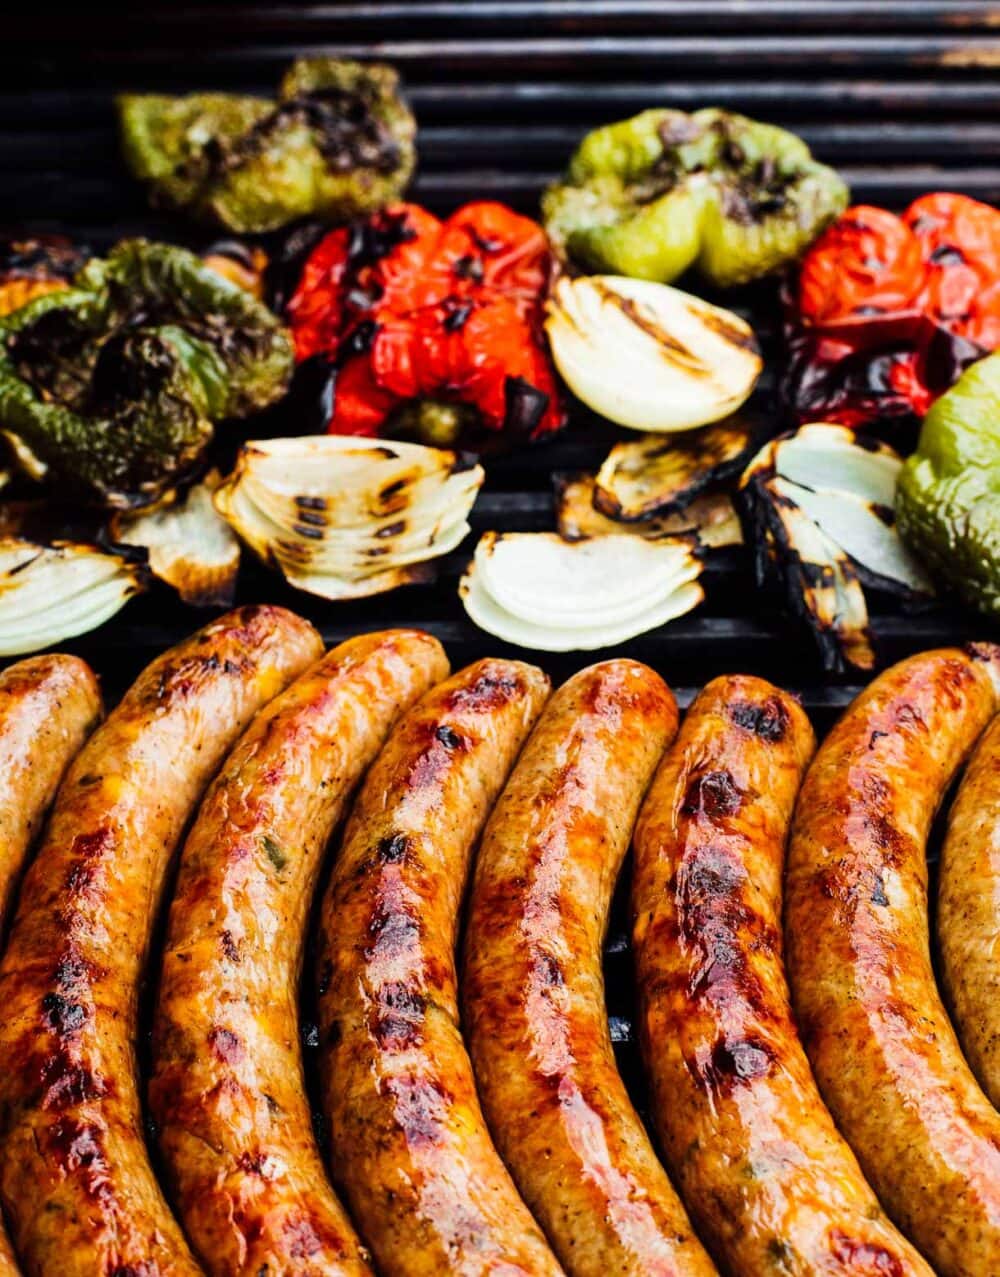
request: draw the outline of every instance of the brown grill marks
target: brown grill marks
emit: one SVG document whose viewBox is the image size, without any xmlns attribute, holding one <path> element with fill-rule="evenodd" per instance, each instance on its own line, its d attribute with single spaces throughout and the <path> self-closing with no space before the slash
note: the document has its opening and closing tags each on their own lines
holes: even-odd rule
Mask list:
<svg viewBox="0 0 1000 1277">
<path fill-rule="evenodd" d="M 223 1062 L 229 1064 L 236 1064 L 243 1058 L 244 1050 L 243 1043 L 237 1034 L 222 1026 L 214 1026 L 208 1036 L 208 1044 L 213 1053 Z"/>
<path fill-rule="evenodd" d="M 386 984 L 378 990 L 377 1009 L 373 1018 L 373 1036 L 381 1049 L 390 1051 L 408 1049 L 420 1044 L 422 1040 L 422 1027 L 427 1005 L 426 998 L 415 983 L 399 981 Z"/>
<path fill-rule="evenodd" d="M 50 992 L 45 995 L 42 1000 L 43 1020 L 47 1028 L 58 1036 L 68 1035 L 82 1028 L 88 1016 L 88 1011 L 82 1004 L 68 1001 L 59 994 Z"/>
<path fill-rule="evenodd" d="M 761 704 L 737 700 L 729 706 L 729 716 L 738 726 L 771 743 L 778 743 L 784 736 L 789 726 L 789 715 L 780 697 L 768 697 Z"/>
<path fill-rule="evenodd" d="M 704 816 L 712 820 L 717 820 L 734 815 L 740 810 L 744 797 L 731 772 L 724 770 L 715 770 L 693 777 L 689 785 L 680 809 L 683 814 L 690 816 Z"/>
</svg>

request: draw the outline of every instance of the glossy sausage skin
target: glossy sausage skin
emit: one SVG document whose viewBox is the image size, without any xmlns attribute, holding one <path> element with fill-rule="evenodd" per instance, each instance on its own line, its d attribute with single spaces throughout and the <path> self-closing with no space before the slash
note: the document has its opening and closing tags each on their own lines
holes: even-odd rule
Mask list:
<svg viewBox="0 0 1000 1277">
<path fill-rule="evenodd" d="M 799 796 L 789 854 L 785 931 L 791 987 L 804 1041 L 824 1098 L 886 1209 L 943 1277 L 989 1277 L 1000 1272 L 1000 1118 L 976 1085 L 937 993 L 929 955 L 926 842 L 933 815 L 951 779 L 997 708 L 1000 648 L 978 644 L 966 650 L 946 649 L 912 657 L 879 676 L 843 715 L 816 755 Z"/>
<path fill-rule="evenodd" d="M 983 736 L 971 760 L 951 810 L 940 862 L 937 927 L 945 986 L 966 1056 L 993 1106 L 1000 1110 L 1000 718 L 995 719 Z"/>
<path fill-rule="evenodd" d="M 27 1272 L 65 1277 L 152 1277 L 199 1272 L 156 1183 L 145 1148 L 136 1078 L 136 1035 L 139 986 L 166 871 L 185 823 L 225 753 L 256 711 L 319 656 L 322 642 L 310 625 L 280 608 L 241 608 L 207 627 L 150 665 L 69 767 L 41 847 L 25 881 L 9 945 L 0 969 L 0 1056 L 9 1066 L 0 1074 L 0 1183 L 18 1253 Z"/>
<path fill-rule="evenodd" d="M 0 675 L 0 946 L 6 933 L 16 888 L 29 851 L 67 767 L 99 721 L 103 708 L 96 678 L 86 663 L 70 655 L 53 654 L 31 657 L 8 667 Z M 19 1272 L 9 1240 L 0 1222 L 0 1277 L 14 1277 Z"/>
<path fill-rule="evenodd" d="M 663 749 L 677 729 L 674 697 L 657 673 L 631 660 L 616 660 L 589 667 L 575 676 L 550 699 L 489 821 L 476 865 L 467 930 L 463 987 L 464 1023 L 484 1110 L 502 1156 L 567 1272 L 577 1277 L 631 1274 L 635 1277 L 711 1277 L 715 1269 L 699 1242 L 630 1102 L 614 1060 L 604 996 L 602 948 L 612 894 L 638 808 Z"/>
<path fill-rule="evenodd" d="M 327 1114 L 334 1176 L 343 1183 L 357 1225 L 374 1253 L 379 1271 L 398 1277 L 443 1277 L 447 1274 L 551 1277 L 561 1271 L 492 1145 L 478 1102 L 472 1070 L 459 1030 L 454 952 L 461 900 L 474 844 L 549 690 L 544 673 L 518 662 L 487 659 L 465 669 L 432 691 L 401 721 L 366 777 L 347 827 L 322 911 L 319 980 L 324 1106 Z"/>
<path fill-rule="evenodd" d="M 99 721 L 103 710 L 96 678 L 84 661 L 69 655 L 53 654 L 27 658 L 0 672 L 0 943 L 7 929 L 14 893 L 31 844 L 38 832 L 65 770 Z"/>
<path fill-rule="evenodd" d="M 363 1248 L 329 1185 L 314 1135 L 299 1046 L 298 993 L 306 920 L 327 844 L 355 787 L 399 714 L 449 671 L 439 642 L 421 632 L 400 630 L 356 637 L 338 646 L 258 715 L 232 752 L 206 798 L 184 848 L 170 918 L 154 1032 L 154 1070 L 148 1095 L 175 1201 L 192 1244 L 209 1273 L 356 1277 L 371 1273 Z"/>
<path fill-rule="evenodd" d="M 930 1270 L 885 1216 L 819 1096 L 792 1015 L 782 957 L 781 902 L 785 850 L 796 794 L 816 744 L 812 728 L 797 701 L 761 679 L 740 676 L 715 679 L 697 696 L 659 769 L 636 827 L 633 899 L 640 1037 L 660 1140 L 691 1213 L 724 1272 L 734 1277 L 828 1274 L 843 1277 L 930 1277 Z"/>
</svg>

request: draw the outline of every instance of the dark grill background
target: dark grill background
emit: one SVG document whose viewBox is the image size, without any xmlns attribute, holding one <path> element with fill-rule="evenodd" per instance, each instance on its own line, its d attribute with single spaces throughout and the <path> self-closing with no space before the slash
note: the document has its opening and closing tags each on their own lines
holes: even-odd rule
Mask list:
<svg viewBox="0 0 1000 1277">
<path fill-rule="evenodd" d="M 534 215 L 541 186 L 559 170 L 584 130 L 652 105 L 728 107 L 793 128 L 849 180 L 855 198 L 900 208 L 925 190 L 949 189 L 1000 202 L 1000 3 L 920 0 L 652 0 L 415 0 L 391 3 L 116 6 L 20 6 L 5 19 L 0 55 L 0 222 L 73 232 L 99 248 L 128 232 L 190 239 L 188 227 L 147 210 L 144 193 L 128 178 L 119 159 L 111 98 L 113 91 L 217 88 L 272 93 L 285 63 L 299 53 L 378 56 L 399 66 L 419 121 L 420 174 L 412 196 L 444 214 L 468 198 L 496 197 Z M 775 601 L 754 591 L 747 555 L 727 550 L 711 556 L 705 576 L 707 603 L 691 616 L 623 646 L 624 653 L 649 661 L 680 690 L 683 702 L 709 677 L 727 671 L 759 672 L 799 690 L 821 729 L 857 689 L 822 680 L 807 639 L 782 619 Z M 445 641 L 455 665 L 505 648 L 467 623 L 455 593 L 465 551 L 446 561 L 438 586 L 401 591 L 359 604 L 328 604 L 293 592 L 248 563 L 239 598 L 283 601 L 313 617 L 329 642 L 378 625 L 421 624 Z M 527 530 L 551 526 L 550 473 L 598 465 L 615 433 L 578 412 L 568 432 L 554 444 L 496 462 L 474 516 L 475 533 L 490 527 Z M 98 667 L 112 696 L 155 652 L 194 628 L 201 618 L 162 593 L 132 603 L 119 620 L 70 646 Z M 947 605 L 912 618 L 884 601 L 873 603 L 875 635 L 886 660 L 963 635 L 984 634 L 988 626 Z M 613 1014 L 627 1016 L 630 982 L 619 908 L 609 946 L 609 997 Z M 773 352 L 774 298 L 766 287 L 735 298 Z M 558 680 L 593 659 L 590 654 L 542 655 L 538 659 Z M 626 1047 L 622 1061 L 632 1077 L 636 1059 Z M 761 395 L 766 405 L 773 380 L 766 378 Z"/>
</svg>

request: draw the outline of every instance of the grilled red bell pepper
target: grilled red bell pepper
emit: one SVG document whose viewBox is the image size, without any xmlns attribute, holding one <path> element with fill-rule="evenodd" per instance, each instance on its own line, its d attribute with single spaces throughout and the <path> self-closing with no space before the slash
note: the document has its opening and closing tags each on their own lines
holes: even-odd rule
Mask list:
<svg viewBox="0 0 1000 1277">
<path fill-rule="evenodd" d="M 541 227 L 497 202 L 469 203 L 443 222 L 419 206 L 399 203 L 349 227 L 333 230 L 312 251 L 287 310 L 299 361 L 326 360 L 334 370 L 332 401 L 327 427 L 330 433 L 375 435 L 406 406 L 418 403 L 475 410 L 476 425 L 489 432 L 518 431 L 534 439 L 560 428 L 565 418 L 543 336 L 542 309 L 549 268 L 547 241 Z"/>
<path fill-rule="evenodd" d="M 821 419 L 857 426 L 877 420 L 907 422 L 924 415 L 934 400 L 952 385 L 965 367 L 1000 346 L 1000 211 L 957 193 L 935 193 L 916 200 L 902 217 L 869 205 L 851 207 L 818 239 L 803 261 L 796 284 L 786 291 L 786 332 L 789 360 L 783 388 L 792 413 L 798 421 Z"/>
</svg>

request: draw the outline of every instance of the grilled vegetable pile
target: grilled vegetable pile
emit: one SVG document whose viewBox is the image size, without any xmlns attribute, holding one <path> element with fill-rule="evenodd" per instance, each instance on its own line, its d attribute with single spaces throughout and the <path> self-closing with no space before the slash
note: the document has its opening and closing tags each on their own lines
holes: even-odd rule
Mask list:
<svg viewBox="0 0 1000 1277">
<path fill-rule="evenodd" d="M 127 240 L 102 261 L 57 236 L 8 235 L 0 240 L 0 436 L 9 453 L 0 529 L 9 535 L 127 556 L 193 606 L 230 603 L 238 586 L 242 542 L 297 589 L 342 602 L 437 579 L 462 576 L 459 594 L 474 623 L 516 645 L 563 651 L 626 641 L 701 603 L 700 569 L 711 553 L 746 543 L 759 583 L 777 582 L 790 612 L 808 622 L 828 672 L 876 665 L 865 590 L 895 596 L 895 608 L 921 606 L 953 587 L 982 610 L 1000 612 L 991 353 L 1000 343 L 1000 212 L 964 195 L 941 192 L 919 197 L 902 216 L 848 201 L 846 184 L 791 132 L 712 106 L 692 113 L 658 108 L 590 131 L 541 200 L 542 225 L 496 201 L 473 201 L 444 218 L 400 198 L 415 168 L 415 124 L 391 67 L 318 57 L 293 63 L 274 101 L 234 94 L 126 95 L 118 103 L 125 156 L 156 202 L 234 231 L 200 252 Z M 468 561 L 472 508 L 490 467 L 502 491 L 510 482 L 501 453 L 549 439 L 565 426 L 572 396 L 607 453 L 599 465 L 587 433 L 569 446 L 573 471 L 555 473 L 550 528 L 531 500 L 514 515 L 532 531 L 487 531 Z M 767 299 L 784 321 L 779 415 L 754 325 L 768 341 Z M 694 288 L 757 284 L 719 304 L 669 283 L 683 273 Z M 850 430 L 892 431 L 899 452 Z M 56 517 L 39 517 L 39 492 L 59 499 Z M 254 417 L 250 429 L 217 431 L 219 423 Z M 901 467 L 925 413 L 919 451 Z"/>
<path fill-rule="evenodd" d="M 246 417 L 276 401 L 284 392 L 292 369 L 292 351 L 287 332 L 263 305 L 210 270 L 187 250 L 135 240 L 121 242 L 106 259 L 93 259 L 75 276 L 72 288 L 38 297 L 0 322 L 0 425 L 18 437 L 56 481 L 96 504 L 119 508 L 149 504 L 175 484 L 200 461 L 219 420 Z"/>
<path fill-rule="evenodd" d="M 797 283 L 789 291 L 787 314 L 789 361 L 784 392 L 791 412 L 800 421 L 823 419 L 884 429 L 909 423 L 925 414 L 935 398 L 952 385 L 963 369 L 1000 345 L 1000 212 L 976 200 L 952 193 L 937 193 L 918 198 L 900 218 L 878 207 L 853 206 L 825 233 L 805 257 Z"/>
<path fill-rule="evenodd" d="M 133 175 L 147 183 L 155 201 L 240 232 L 265 232 L 310 215 L 329 221 L 353 217 L 380 207 L 401 195 L 413 171 L 415 122 L 398 93 L 398 76 L 390 66 L 328 59 L 306 59 L 295 62 L 282 80 L 278 101 L 216 93 L 176 97 L 129 94 L 118 99 L 123 148 Z"/>
<path fill-rule="evenodd" d="M 426 443 L 449 446 L 462 437 L 503 432 L 517 440 L 537 439 L 562 427 L 564 416 L 541 329 L 541 307 L 550 259 L 545 237 L 539 225 L 494 202 L 467 204 L 443 223 L 417 205 L 392 206 L 361 224 L 331 232 L 311 253 L 288 309 L 298 361 L 319 360 L 332 371 L 329 431 L 349 434 L 412 433 Z"/>
<path fill-rule="evenodd" d="M 627 120 L 599 128 L 587 135 L 573 156 L 565 178 L 548 189 L 542 202 L 545 225 L 557 251 L 581 268 L 668 283 L 693 265 L 705 279 L 723 287 L 742 283 L 774 271 L 795 260 L 847 203 L 847 187 L 833 170 L 814 161 L 806 145 L 790 132 L 711 107 L 691 114 L 669 110 L 649 110 Z"/>
</svg>

